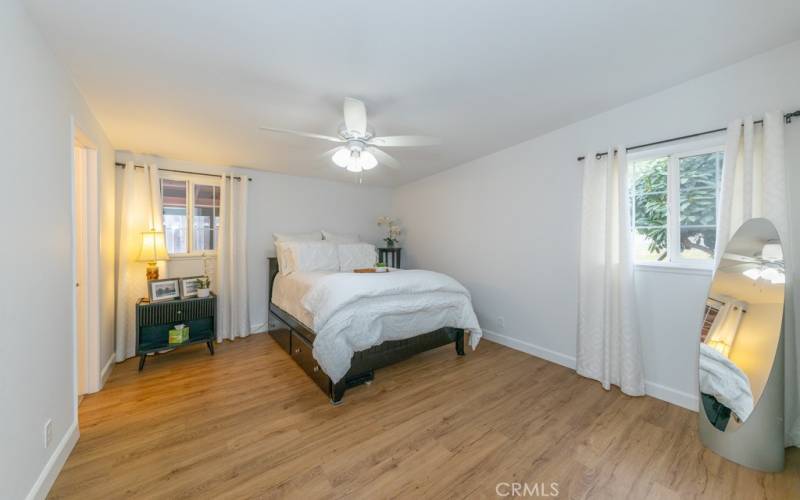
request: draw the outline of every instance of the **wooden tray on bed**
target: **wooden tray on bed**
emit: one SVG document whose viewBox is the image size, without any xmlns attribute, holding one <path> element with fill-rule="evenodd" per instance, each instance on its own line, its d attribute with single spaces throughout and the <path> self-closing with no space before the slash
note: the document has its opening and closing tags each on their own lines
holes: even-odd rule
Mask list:
<svg viewBox="0 0 800 500">
<path fill-rule="evenodd" d="M 382 274 L 386 272 L 391 272 L 391 270 L 387 268 L 386 271 L 380 272 L 380 273 L 375 270 L 375 268 L 361 268 L 359 269 L 354 269 L 353 272 L 356 273 L 369 273 Z"/>
</svg>

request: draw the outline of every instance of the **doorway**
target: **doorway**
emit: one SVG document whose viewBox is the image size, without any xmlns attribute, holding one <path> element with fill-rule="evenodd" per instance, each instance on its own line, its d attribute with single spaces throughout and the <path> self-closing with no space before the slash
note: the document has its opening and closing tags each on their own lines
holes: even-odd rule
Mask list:
<svg viewBox="0 0 800 500">
<path fill-rule="evenodd" d="M 74 314 L 75 386 L 78 398 L 88 393 L 96 392 L 100 388 L 99 301 L 99 215 L 98 192 L 98 154 L 97 149 L 84 133 L 73 126 L 72 163 L 73 266 L 74 282 L 74 294 L 73 298 Z"/>
</svg>

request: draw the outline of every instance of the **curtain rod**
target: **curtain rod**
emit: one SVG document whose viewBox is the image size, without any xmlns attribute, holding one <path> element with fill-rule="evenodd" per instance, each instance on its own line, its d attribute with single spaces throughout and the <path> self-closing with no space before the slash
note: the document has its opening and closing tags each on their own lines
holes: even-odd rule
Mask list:
<svg viewBox="0 0 800 500">
<path fill-rule="evenodd" d="M 214 174 L 195 172 L 180 170 L 161 168 L 159 168 L 160 171 L 164 171 L 168 172 L 207 176 L 221 178 L 224 176 L 219 174 Z M 236 180 L 242 180 L 243 178 L 239 176 L 232 176 L 226 175 L 223 177 L 229 177 Z M 118 162 L 114 164 L 119 167 L 125 168 L 126 164 Z M 134 165 L 135 168 L 146 168 L 142 165 Z M 249 177 L 245 177 L 248 181 L 252 181 L 253 179 Z"/>
<path fill-rule="evenodd" d="M 727 130 L 727 128 L 721 128 L 712 130 L 667 139 L 625 148 L 627 152 L 654 146 L 688 139 L 722 132 Z M 784 119 L 786 124 L 792 123 L 792 117 L 800 117 L 800 110 L 798 110 L 793 112 L 784 114 Z M 607 152 L 596 153 L 595 158 L 599 159 L 608 154 Z M 763 124 L 763 119 L 752 122 L 755 124 Z M 581 161 L 585 160 L 585 156 L 579 156 L 576 160 Z"/>
</svg>

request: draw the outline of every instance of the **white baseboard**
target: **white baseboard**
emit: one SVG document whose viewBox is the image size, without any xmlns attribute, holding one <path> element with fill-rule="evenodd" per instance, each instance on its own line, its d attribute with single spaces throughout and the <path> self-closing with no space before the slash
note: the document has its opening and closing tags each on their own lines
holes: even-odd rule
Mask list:
<svg viewBox="0 0 800 500">
<path fill-rule="evenodd" d="M 574 370 L 576 366 L 576 357 L 561 353 L 533 344 L 488 330 L 483 330 L 483 335 L 486 339 L 516 350 L 547 360 Z M 688 393 L 674 389 L 649 381 L 645 381 L 646 395 L 696 412 L 699 406 L 699 400 L 697 395 Z"/>
<path fill-rule="evenodd" d="M 110 356 L 105 365 L 101 371 L 100 378 L 100 384 L 99 391 L 103 388 L 111 373 L 113 369 L 115 362 L 115 357 L 116 359 L 115 353 L 112 352 L 111 356 Z"/>
<path fill-rule="evenodd" d="M 264 322 L 259 324 L 250 326 L 250 334 L 264 333 L 268 331 L 269 330 L 269 326 L 267 322 Z"/>
<path fill-rule="evenodd" d="M 537 345 L 484 329 L 483 332 L 483 337 L 489 340 L 513 349 L 527 353 L 532 355 L 572 369 L 576 369 L 576 357 L 567 355 Z"/>
<path fill-rule="evenodd" d="M 55 481 L 78 440 L 79 436 L 78 424 L 76 420 L 69 428 L 48 461 L 31 489 L 26 497 L 27 500 L 34 500 L 45 499 Z"/>
<path fill-rule="evenodd" d="M 699 407 L 699 397 L 695 394 L 691 394 L 671 388 L 649 381 L 645 381 L 645 388 L 646 394 L 657 399 L 682 407 L 691 411 L 697 412 Z"/>
</svg>

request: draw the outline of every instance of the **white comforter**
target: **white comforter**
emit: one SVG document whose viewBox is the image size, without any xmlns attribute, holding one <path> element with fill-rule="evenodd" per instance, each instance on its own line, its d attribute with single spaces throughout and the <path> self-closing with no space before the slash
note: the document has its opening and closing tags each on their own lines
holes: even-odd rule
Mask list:
<svg viewBox="0 0 800 500">
<path fill-rule="evenodd" d="M 335 384 L 349 371 L 353 354 L 390 340 L 406 339 L 447 326 L 471 330 L 470 345 L 475 350 L 481 336 L 481 330 L 472 307 L 469 293 L 460 283 L 446 275 L 430 271 L 416 270 L 396 270 L 386 274 L 335 273 L 320 277 L 303 297 L 302 304 L 311 314 L 316 335 L 313 348 L 314 358 Z"/>
<path fill-rule="evenodd" d="M 726 357 L 713 348 L 701 342 L 700 346 L 699 375 L 699 383 L 701 392 L 712 396 L 736 414 L 742 421 L 746 420 L 752 411 L 754 406 L 753 398 L 748 377 L 745 373 Z"/>
</svg>

